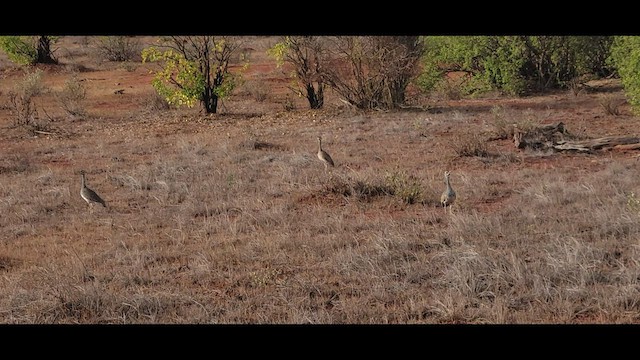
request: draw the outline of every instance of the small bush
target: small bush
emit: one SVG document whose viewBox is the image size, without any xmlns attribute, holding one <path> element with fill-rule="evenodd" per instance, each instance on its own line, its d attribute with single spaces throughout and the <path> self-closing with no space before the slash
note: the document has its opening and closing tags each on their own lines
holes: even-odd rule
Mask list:
<svg viewBox="0 0 640 360">
<path fill-rule="evenodd" d="M 502 106 L 495 106 L 491 108 L 491 112 L 493 119 L 490 124 L 493 126 L 496 139 L 512 139 L 517 128 L 519 132 L 527 132 L 535 127 L 539 126 L 539 121 L 534 117 L 530 111 L 518 112 L 517 115 L 510 112 Z M 517 116 L 521 118 L 513 118 Z"/>
<path fill-rule="evenodd" d="M 452 142 L 453 149 L 458 156 L 463 157 L 471 157 L 475 156 L 482 157 L 489 157 L 489 152 L 486 144 L 486 140 L 482 138 L 479 134 L 475 133 L 468 133 L 468 134 L 455 138 Z"/>
<path fill-rule="evenodd" d="M 105 59 L 109 61 L 121 62 L 133 60 L 141 54 L 141 45 L 139 39 L 133 38 L 129 36 L 107 36 L 99 39 L 97 47 L 100 55 Z"/>
<path fill-rule="evenodd" d="M 69 114 L 75 116 L 82 116 L 86 114 L 86 111 L 83 103 L 86 98 L 86 89 L 83 83 L 78 79 L 75 73 L 72 77 L 66 80 L 63 88 L 57 95 L 57 99 L 64 110 Z"/>
<path fill-rule="evenodd" d="M 41 69 L 36 69 L 32 72 L 26 73 L 22 80 L 16 84 L 16 89 L 17 93 L 25 95 L 27 97 L 32 97 L 37 96 L 45 92 L 45 88 L 42 82 L 43 72 Z"/>
<path fill-rule="evenodd" d="M 416 177 L 400 171 L 395 171 L 386 174 L 385 179 L 386 183 L 392 191 L 393 195 L 397 197 L 407 204 L 413 204 L 422 201 L 422 191 L 420 182 Z"/>
<path fill-rule="evenodd" d="M 246 83 L 247 88 L 252 97 L 258 102 L 263 102 L 267 99 L 268 93 L 267 89 L 266 88 L 262 82 L 251 81 Z"/>
<path fill-rule="evenodd" d="M 148 98 L 148 109 L 154 111 L 162 111 L 171 109 L 172 107 L 165 98 L 156 92 L 153 92 Z"/>
<path fill-rule="evenodd" d="M 347 197 L 352 197 L 360 201 L 368 202 L 377 197 L 393 195 L 394 190 L 387 185 L 378 183 L 378 181 L 374 181 L 353 179 L 347 179 L 339 177 L 334 177 L 324 187 L 323 192 Z"/>
<path fill-rule="evenodd" d="M 635 193 L 631 192 L 627 197 L 627 205 L 630 211 L 637 213 L 640 215 L 640 198 L 636 197 Z"/>
<path fill-rule="evenodd" d="M 606 114 L 610 115 L 617 116 L 621 114 L 619 107 L 624 103 L 624 100 L 610 95 L 608 95 L 601 98 L 599 102 L 600 106 L 602 107 Z"/>
<path fill-rule="evenodd" d="M 34 72 L 26 73 L 22 80 L 15 85 L 14 89 L 9 92 L 9 108 L 14 118 L 14 125 L 31 125 L 37 114 L 35 106 L 33 103 L 33 98 L 45 91 L 42 82 L 42 70 L 36 69 Z"/>
<path fill-rule="evenodd" d="M 446 77 L 436 84 L 434 91 L 439 94 L 445 99 L 452 100 L 458 100 L 462 99 L 464 95 L 462 87 L 464 81 L 464 77 L 454 79 L 446 78 Z"/>
<path fill-rule="evenodd" d="M 296 107 L 295 103 L 291 97 L 288 94 L 282 103 L 283 109 L 288 112 L 290 111 L 294 111 L 296 108 Z"/>
</svg>

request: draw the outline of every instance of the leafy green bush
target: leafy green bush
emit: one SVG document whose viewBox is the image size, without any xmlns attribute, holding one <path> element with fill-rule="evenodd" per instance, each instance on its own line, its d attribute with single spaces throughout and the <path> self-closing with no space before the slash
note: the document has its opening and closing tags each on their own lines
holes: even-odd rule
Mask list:
<svg viewBox="0 0 640 360">
<path fill-rule="evenodd" d="M 160 69 L 155 72 L 152 85 L 161 96 L 165 98 L 170 105 L 192 107 L 199 101 L 206 113 L 216 113 L 219 99 L 223 99 L 231 95 L 234 90 L 242 81 L 242 72 L 250 65 L 247 63 L 234 73 L 229 72 L 229 60 L 239 46 L 240 42 L 232 37 L 194 36 L 176 36 L 163 40 L 168 46 L 162 45 L 166 51 L 154 46 L 144 49 L 141 54 L 143 62 L 156 62 L 160 64 Z"/>
<path fill-rule="evenodd" d="M 53 56 L 51 45 L 57 41 L 59 37 L 51 36 L 0 36 L 0 47 L 7 55 L 10 61 L 20 65 L 30 65 L 38 63 L 57 63 L 57 61 Z"/>
<path fill-rule="evenodd" d="M 559 36 L 435 36 L 424 38 L 426 52 L 422 59 L 423 71 L 416 84 L 426 91 L 432 91 L 448 72 L 459 71 L 468 73 L 474 81 L 469 81 L 464 92 L 470 94 L 496 89 L 511 95 L 522 95 L 531 91 L 541 91 L 553 88 L 567 87 L 569 82 L 577 76 L 589 73 L 605 75 L 611 72 L 605 60 L 611 43 L 611 37 Z"/>
<path fill-rule="evenodd" d="M 640 36 L 617 36 L 614 40 L 611 49 L 610 57 L 608 59 L 608 63 L 614 66 L 619 75 L 629 102 L 635 114 L 640 115 Z"/>
<path fill-rule="evenodd" d="M 37 51 L 33 37 L 27 36 L 2 36 L 0 39 L 0 47 L 7 55 L 10 61 L 17 64 L 24 65 L 34 64 L 37 59 Z"/>
</svg>

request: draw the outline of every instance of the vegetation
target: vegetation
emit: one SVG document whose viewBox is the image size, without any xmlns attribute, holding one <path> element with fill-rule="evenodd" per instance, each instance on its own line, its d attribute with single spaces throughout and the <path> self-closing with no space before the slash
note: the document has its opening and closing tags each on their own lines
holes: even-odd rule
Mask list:
<svg viewBox="0 0 640 360">
<path fill-rule="evenodd" d="M 229 60 L 240 45 L 239 41 L 231 37 L 197 36 L 173 36 L 164 40 L 160 46 L 143 49 L 142 56 L 143 62 L 163 62 L 163 68 L 156 72 L 152 83 L 157 92 L 166 99 L 169 104 L 178 106 L 185 105 L 191 107 L 199 100 L 206 113 L 216 113 L 219 99 L 223 99 L 232 93 L 239 79 L 239 74 L 233 74 L 229 72 Z M 164 52 L 161 48 L 165 48 Z"/>
<path fill-rule="evenodd" d="M 86 96 L 86 88 L 82 82 L 78 79 L 77 74 L 73 74 L 69 79 L 65 80 L 62 90 L 57 93 L 57 99 L 67 114 L 74 116 L 82 116 L 86 114 L 86 109 L 84 103 Z"/>
<path fill-rule="evenodd" d="M 409 83 L 418 75 L 419 69 L 418 65 L 424 50 L 423 43 L 418 36 L 339 36 L 330 39 L 329 53 L 330 61 L 325 67 L 325 77 L 327 84 L 349 103 L 360 109 L 393 109 L 405 104 L 406 90 Z"/>
<path fill-rule="evenodd" d="M 294 80 L 297 86 L 289 88 L 297 95 L 306 97 L 311 109 L 321 109 L 324 103 L 325 69 L 328 64 L 326 38 L 319 36 L 284 36 L 281 41 L 277 43 L 268 50 L 269 55 L 276 59 L 277 66 L 280 67 L 285 63 L 290 64 L 294 69 L 290 75 Z"/>
<path fill-rule="evenodd" d="M 31 71 L 27 71 L 21 80 L 15 84 L 13 88 L 9 93 L 9 108 L 14 118 L 13 125 L 28 126 L 32 126 L 37 115 L 37 111 L 34 99 L 45 91 L 42 79 L 43 75 L 43 71 L 39 69 Z"/>
<path fill-rule="evenodd" d="M 290 76 L 295 80 L 297 87 L 292 88 L 297 95 L 307 97 L 310 108 L 315 109 L 321 108 L 324 103 L 324 88 L 327 84 L 347 102 L 361 109 L 392 109 L 404 104 L 407 85 L 418 75 L 418 63 L 423 51 L 422 42 L 417 36 L 337 36 L 333 37 L 305 36 L 286 36 L 267 51 L 276 60 L 279 67 L 286 63 L 294 69 Z"/>
<path fill-rule="evenodd" d="M 129 36 L 105 36 L 99 38 L 97 47 L 99 52 L 103 58 L 109 61 L 113 61 L 122 62 L 132 60 L 139 56 L 141 52 L 141 45 L 139 39 Z"/>
<path fill-rule="evenodd" d="M 53 50 L 51 47 L 58 39 L 58 37 L 48 36 L 0 36 L 0 47 L 7 55 L 12 62 L 23 65 L 32 65 L 38 63 L 58 63 L 53 54 Z"/>
<path fill-rule="evenodd" d="M 445 74 L 449 72 L 464 72 L 468 81 L 462 86 L 465 95 L 481 92 L 491 89 L 497 89 L 511 95 L 521 95 L 532 92 L 565 87 L 575 78 L 587 74 L 602 76 L 609 75 L 612 70 L 606 61 L 612 39 L 605 36 L 586 37 L 582 36 L 461 36 L 457 37 L 445 36 L 424 37 L 426 51 L 422 60 L 423 72 L 417 82 L 423 89 L 429 91 L 435 88 L 438 83 L 446 80 Z"/>
<path fill-rule="evenodd" d="M 616 70 L 619 75 L 629 102 L 634 112 L 640 116 L 640 36 L 616 36 L 611 47 L 611 53 L 608 61 Z"/>
</svg>

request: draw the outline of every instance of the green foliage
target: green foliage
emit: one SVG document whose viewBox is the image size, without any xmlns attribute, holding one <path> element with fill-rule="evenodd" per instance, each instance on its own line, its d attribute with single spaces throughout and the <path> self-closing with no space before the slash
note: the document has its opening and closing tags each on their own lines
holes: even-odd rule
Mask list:
<svg viewBox="0 0 640 360">
<path fill-rule="evenodd" d="M 454 71 L 462 71 L 469 74 L 471 80 L 466 83 L 462 92 L 467 95 L 485 91 L 489 89 L 497 89 L 511 95 L 520 95 L 533 90 L 541 91 L 551 88 L 566 87 L 569 82 L 577 76 L 591 73 L 602 76 L 611 73 L 605 61 L 611 41 L 611 37 L 550 36 L 436 36 L 424 38 L 426 52 L 422 59 L 423 71 L 416 83 L 426 92 L 438 88 L 438 84 L 446 79 L 445 74 Z"/>
<path fill-rule="evenodd" d="M 490 84 L 482 83 L 486 80 L 481 76 L 483 70 L 475 59 L 486 58 L 488 55 L 488 45 L 489 37 L 483 36 L 431 36 L 423 38 L 425 50 L 422 60 L 423 70 L 416 81 L 419 86 L 426 91 L 449 88 L 449 84 L 442 84 L 448 81 L 444 76 L 446 73 L 456 71 L 467 72 L 473 80 L 466 83 L 459 90 L 462 95 L 467 95 L 490 88 Z"/>
<path fill-rule="evenodd" d="M 202 99 L 205 86 L 204 76 L 199 69 L 197 62 L 187 60 L 184 55 L 170 49 L 165 51 L 161 51 L 155 47 L 150 47 L 143 50 L 141 55 L 143 62 L 156 62 L 160 61 L 164 62 L 164 66 L 161 70 L 156 72 L 152 81 L 152 85 L 159 95 L 165 99 L 169 105 L 193 107 L 196 102 Z"/>
<path fill-rule="evenodd" d="M 36 38 L 29 36 L 0 36 L 0 47 L 7 55 L 11 62 L 21 65 L 30 65 L 36 63 L 37 57 Z"/>
<path fill-rule="evenodd" d="M 635 114 L 640 115 L 640 36 L 616 36 L 611 47 L 611 51 L 608 63 L 614 66 L 619 75 L 629 102 Z"/>
<path fill-rule="evenodd" d="M 233 74 L 228 71 L 229 61 L 232 55 L 238 48 L 240 42 L 230 37 L 196 36 L 176 36 L 163 39 L 166 50 L 162 51 L 156 47 L 150 47 L 143 50 L 141 55 L 143 62 L 160 62 L 160 70 L 155 73 L 152 83 L 158 94 L 165 98 L 170 105 L 193 107 L 198 100 L 207 113 L 216 113 L 219 100 L 231 95 L 234 90 L 242 81 L 241 73 L 237 72 Z M 249 65 L 247 61 L 240 71 L 245 70 Z"/>
<path fill-rule="evenodd" d="M 226 72 L 223 74 L 224 80 L 221 84 L 213 88 L 213 93 L 219 97 L 223 99 L 231 95 L 235 89 L 243 83 L 243 79 L 242 72 L 246 70 L 249 64 L 245 63 L 240 69 L 237 73 Z"/>
<path fill-rule="evenodd" d="M 289 44 L 289 38 L 285 36 L 284 40 L 275 44 L 267 50 L 267 55 L 275 59 L 277 67 L 280 67 L 284 65 L 285 61 L 286 54 L 288 53 L 290 47 Z"/>
</svg>

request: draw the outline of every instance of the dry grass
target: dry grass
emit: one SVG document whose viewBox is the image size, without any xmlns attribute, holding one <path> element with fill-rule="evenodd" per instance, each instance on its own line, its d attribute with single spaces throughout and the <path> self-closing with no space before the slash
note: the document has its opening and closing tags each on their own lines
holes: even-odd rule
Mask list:
<svg viewBox="0 0 640 360">
<path fill-rule="evenodd" d="M 450 104 L 442 112 L 406 111 L 364 113 L 341 107 L 329 98 L 324 111 L 284 110 L 279 102 L 264 101 L 260 110 L 247 111 L 240 100 L 230 99 L 228 113 L 205 117 L 192 110 L 150 108 L 147 96 L 125 115 L 103 115 L 88 87 L 87 110 L 95 116 L 87 120 L 59 119 L 56 126 L 68 130 L 68 137 L 35 137 L 3 132 L 0 177 L 0 322 L 14 324 L 153 324 L 164 323 L 253 324 L 274 323 L 315 324 L 377 324 L 636 323 L 640 322 L 640 248 L 639 161 L 622 153 L 581 155 L 517 153 L 510 141 L 471 137 L 473 147 L 486 149 L 488 156 L 459 156 L 464 134 L 486 134 L 496 117 L 491 105 L 469 110 L 456 110 L 465 100 Z M 106 200 L 110 207 L 90 210 L 80 196 L 80 169 L 85 169 L 90 186 Z M 507 106 L 509 113 L 498 117 L 524 121 L 555 120 L 544 105 L 538 110 L 521 110 Z M 451 215 L 438 206 L 445 170 L 452 171 L 451 182 L 458 195 Z M 327 171 L 316 157 L 316 136 L 321 134 L 337 166 Z M 555 110 L 569 127 L 580 122 L 565 117 L 575 109 Z M 99 101 L 121 101 L 120 106 L 133 106 L 123 95 Z M 6 110 L 1 110 L 0 120 L 11 123 Z M 590 109 L 597 113 L 598 102 L 593 99 Z M 42 106 L 58 106 L 53 98 Z"/>
</svg>

